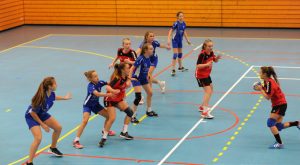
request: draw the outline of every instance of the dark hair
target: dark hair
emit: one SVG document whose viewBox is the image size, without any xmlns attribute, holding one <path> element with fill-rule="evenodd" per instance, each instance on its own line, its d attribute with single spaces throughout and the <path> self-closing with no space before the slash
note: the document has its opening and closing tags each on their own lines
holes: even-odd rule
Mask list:
<svg viewBox="0 0 300 165">
<path fill-rule="evenodd" d="M 48 90 L 50 88 L 48 87 L 53 85 L 55 81 L 55 78 L 53 77 L 48 77 L 44 78 L 42 82 L 41 82 L 37 91 L 33 97 L 32 100 L 31 104 L 33 109 L 40 107 L 38 106 L 43 106 L 45 103 L 46 93 Z"/>
<path fill-rule="evenodd" d="M 118 63 L 114 65 L 114 71 L 111 76 L 110 79 L 111 82 L 114 78 L 116 78 L 120 79 L 122 76 L 122 70 L 124 70 L 124 69 L 128 64 L 126 63 L 122 63 L 118 64 Z"/>
<path fill-rule="evenodd" d="M 204 49 L 206 48 L 208 43 L 213 41 L 209 39 L 206 39 L 202 45 L 202 50 L 206 50 Z"/>
<path fill-rule="evenodd" d="M 84 73 L 84 74 L 89 81 L 91 81 L 92 75 L 92 74 L 97 71 L 93 70 L 90 70 L 85 72 Z"/>
<path fill-rule="evenodd" d="M 152 46 L 152 44 L 146 43 L 142 46 L 141 54 L 143 54 L 144 55 L 147 49 L 148 51 L 149 47 L 149 46 Z"/>
<path fill-rule="evenodd" d="M 176 13 L 176 15 L 178 18 L 180 14 L 184 14 L 182 13 L 184 12 L 180 11 Z"/>
<path fill-rule="evenodd" d="M 277 75 L 273 67 L 271 66 L 263 66 L 262 68 L 261 66 L 261 71 L 264 75 L 265 73 L 267 77 L 270 78 L 271 78 L 271 75 L 273 77 L 275 81 L 279 84 L 279 82 L 277 78 Z"/>
</svg>

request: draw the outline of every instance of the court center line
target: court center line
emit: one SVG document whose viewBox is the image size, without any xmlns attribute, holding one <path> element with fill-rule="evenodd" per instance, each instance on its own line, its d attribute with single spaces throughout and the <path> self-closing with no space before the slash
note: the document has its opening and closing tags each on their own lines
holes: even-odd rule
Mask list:
<svg viewBox="0 0 300 165">
<path fill-rule="evenodd" d="M 185 140 L 198 126 L 204 119 L 205 118 L 201 118 L 185 135 L 176 145 L 172 148 L 158 164 L 158 165 L 162 165 L 173 153 Z M 250 66 L 246 72 L 234 83 L 220 99 L 212 106 L 211 111 L 213 111 L 219 104 L 238 84 L 248 73 L 252 70 L 253 66 Z"/>
</svg>

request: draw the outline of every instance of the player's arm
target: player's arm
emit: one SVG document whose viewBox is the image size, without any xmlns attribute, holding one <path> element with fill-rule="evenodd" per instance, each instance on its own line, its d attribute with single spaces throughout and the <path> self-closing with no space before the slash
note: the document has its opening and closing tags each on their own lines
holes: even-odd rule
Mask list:
<svg viewBox="0 0 300 165">
<path fill-rule="evenodd" d="M 191 43 L 189 39 L 188 35 L 186 31 L 184 31 L 184 36 L 188 44 L 191 45 Z"/>
</svg>

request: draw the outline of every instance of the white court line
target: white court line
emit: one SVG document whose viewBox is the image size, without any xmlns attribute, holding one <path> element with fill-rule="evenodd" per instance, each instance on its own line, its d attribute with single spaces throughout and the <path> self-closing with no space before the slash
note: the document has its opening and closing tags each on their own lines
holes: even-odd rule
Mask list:
<svg viewBox="0 0 300 165">
<path fill-rule="evenodd" d="M 200 45 L 193 49 L 195 51 L 202 47 L 203 44 L 200 44 Z"/>
<path fill-rule="evenodd" d="M 300 67 L 294 66 L 272 66 L 273 68 L 277 68 L 290 69 L 300 69 Z M 252 66 L 255 67 L 263 67 L 261 66 Z"/>
<path fill-rule="evenodd" d="M 162 165 L 171 155 L 183 142 L 198 126 L 199 124 L 203 122 L 204 118 L 201 118 L 181 139 L 174 147 L 170 150 L 158 164 L 158 165 Z M 211 109 L 211 111 L 213 111 L 225 97 L 229 94 L 240 81 L 252 70 L 253 66 L 251 66 L 230 88 L 227 91 L 213 106 Z"/>
<path fill-rule="evenodd" d="M 283 80 L 294 80 L 299 81 L 300 79 L 300 78 L 278 78 L 276 79 Z M 260 79 L 257 77 L 243 77 L 246 79 Z"/>
</svg>

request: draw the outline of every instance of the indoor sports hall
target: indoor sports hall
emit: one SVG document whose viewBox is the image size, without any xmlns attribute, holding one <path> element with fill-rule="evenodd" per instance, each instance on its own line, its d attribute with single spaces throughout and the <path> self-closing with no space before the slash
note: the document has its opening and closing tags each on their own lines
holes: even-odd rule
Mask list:
<svg viewBox="0 0 300 165">
<path fill-rule="evenodd" d="M 0 114 L 0 146 L 0 165 L 27 165 L 29 157 L 29 151 L 34 139 L 33 133 L 29 129 L 24 116 L 40 84 L 46 76 L 54 76 L 57 86 L 55 92 L 56 96 L 64 96 L 67 92 L 71 93 L 71 98 L 63 101 L 55 101 L 48 113 L 58 121 L 62 128 L 56 147 L 64 154 L 58 157 L 50 151 L 53 129 L 47 132 L 38 125 L 31 127 L 41 129 L 41 141 L 35 154 L 32 163 L 36 165 L 133 165 L 137 164 L 146 165 L 158 164 L 183 165 L 291 165 L 299 163 L 300 139 L 300 90 L 299 86 L 300 78 L 300 1 L 294 0 L 188 0 L 184 1 L 174 0 L 148 1 L 142 0 L 3 0 L 0 3 Z M 87 96 L 87 86 L 89 82 L 84 73 L 89 70 L 96 70 L 100 80 L 110 81 L 114 68 L 108 68 L 115 58 L 124 38 L 130 38 L 132 50 L 137 50 L 142 42 L 147 31 L 153 33 L 155 39 L 162 45 L 169 45 L 170 49 L 156 48 L 155 52 L 159 60 L 152 77 L 166 82 L 165 92 L 161 93 L 160 86 L 152 84 L 152 110 L 158 113 L 158 117 L 147 116 L 146 92 L 141 90 L 146 103 L 138 106 L 137 115 L 138 123 L 129 123 L 128 131 L 134 140 L 126 140 L 119 137 L 126 114 L 116 108 L 116 118 L 111 128 L 117 135 L 108 137 L 104 147 L 99 147 L 98 143 L 103 137 L 104 118 L 92 113 L 79 141 L 85 148 L 77 149 L 72 144 L 83 118 L 83 105 Z M 261 77 L 263 66 L 272 67 L 276 73 L 279 87 L 284 94 L 288 106 L 282 122 L 290 122 L 288 128 L 279 132 L 282 142 L 278 148 L 272 144 L 279 138 L 269 130 L 277 126 L 278 120 L 272 125 L 271 119 L 274 114 L 281 115 L 272 111 L 272 96 L 267 93 L 271 100 L 267 100 L 262 92 L 269 88 Z M 207 39 L 211 40 L 214 54 L 221 57 L 219 61 L 213 64 L 211 74 L 213 93 L 209 102 L 209 112 L 215 117 L 211 119 L 203 118 L 203 112 L 199 112 L 205 92 L 199 85 L 195 77 L 199 59 Z M 169 44 L 169 33 L 177 19 L 177 12 L 184 14 L 185 30 L 188 40 L 184 37 L 182 43 L 182 65 L 189 70 L 181 72 L 176 64 L 176 75 L 172 75 L 173 41 Z M 131 107 L 137 95 L 131 85 L 126 90 L 125 102 Z M 262 90 L 256 90 L 255 82 L 262 82 Z M 103 97 L 99 97 L 99 102 L 103 106 Z M 106 86 L 100 91 L 106 93 Z"/>
</svg>

